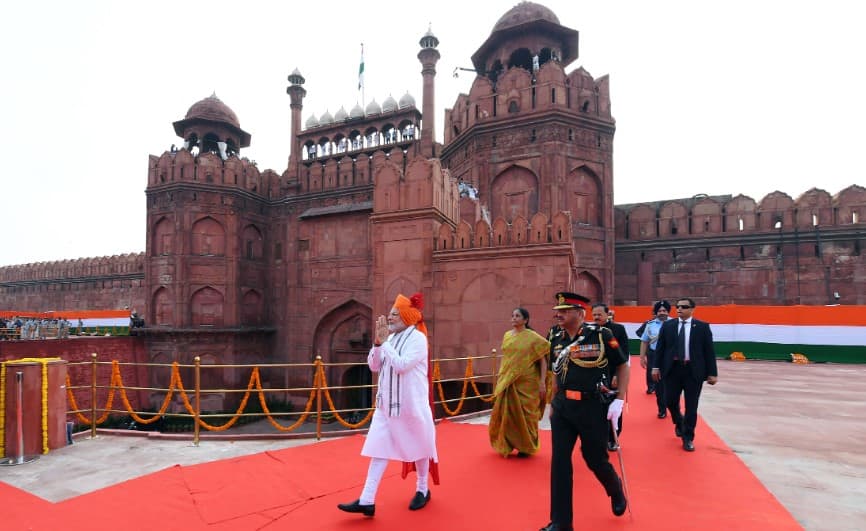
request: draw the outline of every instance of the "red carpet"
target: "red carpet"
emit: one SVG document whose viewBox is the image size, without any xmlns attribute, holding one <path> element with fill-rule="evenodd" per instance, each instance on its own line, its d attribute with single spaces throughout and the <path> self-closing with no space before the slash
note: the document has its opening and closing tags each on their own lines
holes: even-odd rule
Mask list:
<svg viewBox="0 0 866 531">
<path fill-rule="evenodd" d="M 176 466 L 54 505 L 0 482 L 0 507 L 3 530 L 196 530 L 404 530 L 537 530 L 548 522 L 550 433 L 542 430 L 542 451 L 531 459 L 500 458 L 488 445 L 486 426 L 445 422 L 437 427 L 442 485 L 432 487 L 431 503 L 419 512 L 406 509 L 414 490 L 414 475 L 402 481 L 397 463 L 390 464 L 377 496 L 377 515 L 371 519 L 338 511 L 334 505 L 357 498 L 369 463 L 359 455 L 364 437 L 356 436 L 282 450 L 187 467 Z M 626 414 L 622 443 L 633 516 L 613 517 L 608 498 L 575 451 L 575 511 L 577 528 L 653 530 L 682 529 L 708 530 L 801 529 L 794 519 L 704 422 L 698 422 L 695 453 L 683 452 L 669 420 L 656 420 L 654 397 L 637 393 Z M 618 470 L 615 454 L 610 454 Z"/>
</svg>

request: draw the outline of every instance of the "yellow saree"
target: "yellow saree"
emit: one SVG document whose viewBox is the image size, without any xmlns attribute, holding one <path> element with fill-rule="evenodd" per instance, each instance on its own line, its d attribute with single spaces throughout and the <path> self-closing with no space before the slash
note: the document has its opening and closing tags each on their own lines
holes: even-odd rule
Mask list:
<svg viewBox="0 0 866 531">
<path fill-rule="evenodd" d="M 488 428 L 491 446 L 502 456 L 506 456 L 515 449 L 524 454 L 534 454 L 539 450 L 538 425 L 543 409 L 540 399 L 539 391 L 542 386 L 540 368 L 541 364 L 547 363 L 546 358 L 549 352 L 549 342 L 533 330 L 525 329 L 516 335 L 509 331 L 504 334 L 501 347 L 502 363 L 494 393 L 495 398 Z"/>
</svg>

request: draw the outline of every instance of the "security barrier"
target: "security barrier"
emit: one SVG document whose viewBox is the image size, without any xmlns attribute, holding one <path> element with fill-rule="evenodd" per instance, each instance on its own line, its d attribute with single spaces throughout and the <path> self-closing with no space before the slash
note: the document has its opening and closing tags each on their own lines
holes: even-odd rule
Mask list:
<svg viewBox="0 0 866 531">
<path fill-rule="evenodd" d="M 95 352 L 90 362 L 70 363 L 69 366 L 90 366 L 91 379 L 89 385 L 73 383 L 68 373 L 66 379 L 67 396 L 71 414 L 82 425 L 90 426 L 91 436 L 95 438 L 97 428 L 108 421 L 111 414 L 127 414 L 138 424 L 147 425 L 168 417 L 193 418 L 193 442 L 198 445 L 201 429 L 212 432 L 221 432 L 233 427 L 241 417 L 264 417 L 273 428 L 284 433 L 294 431 L 314 414 L 316 421 L 315 437 L 321 439 L 323 418 L 331 417 L 347 430 L 364 428 L 372 420 L 373 408 L 338 409 L 332 393 L 350 390 L 370 390 L 375 396 L 375 384 L 339 386 L 328 385 L 327 368 L 367 366 L 365 363 L 325 363 L 319 355 L 313 363 L 285 364 L 257 364 L 205 365 L 205 369 L 249 369 L 249 379 L 244 389 L 202 389 L 202 365 L 199 357 L 194 357 L 194 364 L 122 363 L 118 361 L 99 361 Z M 495 388 L 498 356 L 494 348 L 490 355 L 431 360 L 432 384 L 440 400 L 432 400 L 450 417 L 460 414 L 468 400 L 476 399 L 489 405 L 493 400 L 492 393 L 483 393 L 478 386 L 478 380 L 489 382 L 491 389 Z M 170 369 L 169 382 L 165 388 L 131 387 L 125 385 L 121 373 L 122 366 Z M 280 388 L 264 388 L 261 374 L 263 370 L 272 371 L 276 369 L 311 371 L 312 381 L 310 387 Z M 211 393 L 244 393 L 234 413 L 204 414 L 201 408 L 201 395 Z M 266 397 L 268 393 L 306 396 L 303 412 L 274 413 L 269 410 Z M 128 391 L 145 391 L 165 393 L 160 408 L 155 412 L 136 411 L 129 399 Z M 462 378 L 442 379 L 442 363 L 466 363 Z M 492 373 L 475 375 L 473 361 L 491 359 Z M 462 389 L 458 397 L 446 398 L 444 384 L 462 381 Z M 111 372 L 107 385 L 97 382 L 98 367 L 110 364 Z M 86 409 L 79 408 L 75 393 L 89 391 L 91 408 Z M 182 369 L 193 369 L 193 390 L 186 389 L 181 374 Z M 246 408 L 253 394 L 257 396 L 262 413 L 245 413 Z M 184 413 L 171 413 L 169 407 L 177 396 Z M 107 390 L 106 401 L 102 407 L 97 407 L 97 396 L 100 389 Z M 349 418 L 347 412 L 365 412 L 365 416 L 354 423 Z M 293 423 L 283 424 L 275 417 L 297 415 Z M 222 424 L 211 423 L 213 417 L 231 417 Z"/>
</svg>

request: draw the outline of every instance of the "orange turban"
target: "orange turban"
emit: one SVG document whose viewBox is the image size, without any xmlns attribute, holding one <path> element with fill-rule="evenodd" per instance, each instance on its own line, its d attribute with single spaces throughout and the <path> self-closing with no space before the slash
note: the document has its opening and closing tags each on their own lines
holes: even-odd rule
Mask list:
<svg viewBox="0 0 866 531">
<path fill-rule="evenodd" d="M 428 333 L 426 326 L 423 321 L 423 317 L 421 311 L 423 308 L 423 298 L 421 293 L 415 293 L 410 299 L 401 294 L 397 294 L 393 307 L 397 309 L 404 324 L 408 326 L 416 325 L 414 326 L 427 337 Z"/>
</svg>

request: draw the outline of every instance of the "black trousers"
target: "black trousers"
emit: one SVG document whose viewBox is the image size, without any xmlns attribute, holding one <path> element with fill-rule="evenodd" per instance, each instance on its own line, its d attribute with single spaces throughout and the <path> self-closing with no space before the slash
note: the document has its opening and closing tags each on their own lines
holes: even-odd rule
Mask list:
<svg viewBox="0 0 866 531">
<path fill-rule="evenodd" d="M 652 368 L 654 365 L 656 353 L 654 349 L 647 348 L 647 366 L 646 370 L 647 384 L 648 388 L 654 388 L 658 411 L 660 413 L 666 409 L 667 404 L 664 392 L 665 388 L 663 379 L 657 382 L 652 381 Z M 650 385 L 652 382 L 652 387 Z"/>
<path fill-rule="evenodd" d="M 698 404 L 703 382 L 697 379 L 693 374 L 688 364 L 675 361 L 669 372 L 664 376 L 664 393 L 673 424 L 681 427 L 683 440 L 694 441 Z M 680 412 L 680 395 L 684 395 L 685 403 L 685 413 Z"/>
<path fill-rule="evenodd" d="M 621 491 L 621 484 L 618 475 L 609 461 L 607 446 L 608 422 L 606 418 L 606 406 L 594 397 L 578 401 L 565 399 L 561 392 L 553 400 L 550 420 L 552 433 L 551 486 L 550 521 L 565 527 L 572 526 L 573 514 L 573 478 L 572 453 L 578 437 L 581 439 L 581 454 L 586 464 L 603 486 L 608 496 L 613 496 Z"/>
<path fill-rule="evenodd" d="M 646 352 L 647 358 L 647 365 L 645 371 L 646 385 L 647 391 L 655 388 L 657 384 L 653 381 L 652 374 L 652 367 L 654 366 L 655 356 L 655 350 L 648 347 Z"/>
</svg>

